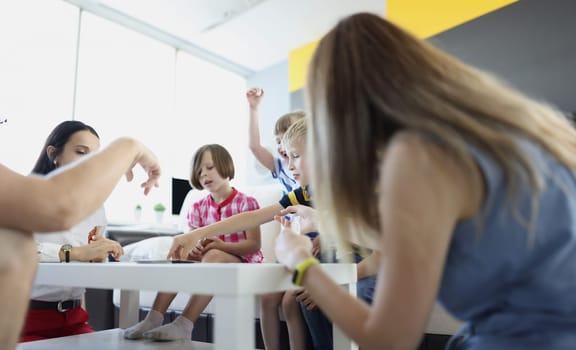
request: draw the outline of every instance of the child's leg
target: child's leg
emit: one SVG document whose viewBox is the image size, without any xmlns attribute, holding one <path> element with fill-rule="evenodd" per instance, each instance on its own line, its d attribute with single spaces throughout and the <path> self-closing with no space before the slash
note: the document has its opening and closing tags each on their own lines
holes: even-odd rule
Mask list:
<svg viewBox="0 0 576 350">
<path fill-rule="evenodd" d="M 286 291 L 282 299 L 282 306 L 288 329 L 290 345 L 290 349 L 306 349 L 307 331 L 305 322 L 302 316 L 299 304 L 296 300 L 294 291 Z"/>
<path fill-rule="evenodd" d="M 299 303 L 302 313 L 304 319 L 311 336 L 314 348 L 318 350 L 331 350 L 333 346 L 332 323 L 322 312 L 318 307 L 312 310 L 307 309 L 303 303 Z"/>
<path fill-rule="evenodd" d="M 145 332 L 144 337 L 156 340 L 168 340 L 191 339 L 193 324 L 212 299 L 212 296 L 206 295 L 192 295 L 181 316 L 179 316 L 171 323 Z M 207 263 L 233 263 L 242 262 L 237 256 L 218 250 L 214 249 L 209 251 L 202 257 L 202 262 Z M 164 307 L 164 304 L 159 303 L 158 306 Z"/>
<path fill-rule="evenodd" d="M 164 314 L 173 300 L 176 296 L 176 293 L 158 293 L 154 301 L 151 311 L 146 315 L 145 319 L 133 326 L 126 329 L 123 336 L 127 339 L 138 339 L 142 338 L 144 333 L 150 330 L 158 327 L 162 325 Z"/>
<path fill-rule="evenodd" d="M 284 292 L 275 293 L 265 294 L 260 296 L 261 305 L 260 312 L 260 323 L 264 344 L 266 350 L 280 350 L 280 321 L 278 313 L 278 307 L 280 306 Z"/>
<path fill-rule="evenodd" d="M 213 296 L 205 295 L 192 295 L 189 300 L 182 314 L 176 318 L 173 322 L 150 330 L 144 333 L 144 337 L 148 339 L 161 340 L 178 340 L 182 339 L 187 340 L 191 339 L 193 328 L 193 322 L 198 318 L 200 314 L 206 307 L 211 300 Z"/>
</svg>

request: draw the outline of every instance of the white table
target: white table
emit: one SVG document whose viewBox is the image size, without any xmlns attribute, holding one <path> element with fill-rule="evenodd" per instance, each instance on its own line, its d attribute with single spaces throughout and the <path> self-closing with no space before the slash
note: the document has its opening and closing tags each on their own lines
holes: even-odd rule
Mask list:
<svg viewBox="0 0 576 350">
<path fill-rule="evenodd" d="M 51 285 L 70 286 L 81 286 L 90 288 L 121 289 L 120 314 L 120 327 L 125 328 L 138 322 L 139 290 L 179 292 L 214 295 L 217 300 L 215 313 L 214 348 L 218 350 L 243 349 L 255 349 L 254 307 L 259 294 L 295 289 L 291 281 L 291 275 L 283 266 L 276 264 L 183 264 L 90 263 L 40 263 L 35 283 Z M 321 264 L 325 271 L 338 283 L 344 286 L 352 295 L 356 295 L 356 264 Z M 357 349 L 357 346 L 336 327 L 334 327 L 334 350 Z"/>
<path fill-rule="evenodd" d="M 147 340 L 127 340 L 123 338 L 123 329 L 111 329 L 108 330 L 85 334 L 24 343 L 19 344 L 16 350 L 212 350 L 214 347 L 210 344 L 185 340 L 166 342 L 155 342 Z"/>
</svg>

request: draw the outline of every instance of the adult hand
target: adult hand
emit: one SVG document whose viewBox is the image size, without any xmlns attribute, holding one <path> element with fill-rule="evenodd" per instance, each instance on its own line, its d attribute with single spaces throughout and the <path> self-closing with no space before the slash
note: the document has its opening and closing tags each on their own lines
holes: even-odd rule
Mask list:
<svg viewBox="0 0 576 350">
<path fill-rule="evenodd" d="M 153 187 L 158 187 L 158 180 L 161 174 L 161 170 L 159 162 L 156 156 L 143 144 L 137 141 L 136 142 L 138 143 L 139 151 L 137 156 L 134 162 L 125 174 L 127 181 L 131 181 L 134 177 L 133 173 L 133 169 L 136 164 L 140 165 L 146 173 L 148 177 L 147 180 L 140 184 L 143 189 L 144 187 L 144 194 L 147 195 Z"/>
<path fill-rule="evenodd" d="M 107 261 L 109 255 L 113 256 L 114 260 L 118 260 L 121 255 L 123 255 L 123 249 L 118 242 L 106 238 L 100 235 L 95 235 L 90 244 L 71 248 L 71 260 L 76 261 L 87 261 L 100 262 Z"/>
<path fill-rule="evenodd" d="M 104 231 L 104 226 L 94 226 L 94 227 L 88 234 L 88 244 L 89 244 L 96 240 L 96 237 L 101 236 Z"/>
<path fill-rule="evenodd" d="M 250 108 L 254 109 L 258 107 L 264 95 L 264 91 L 263 89 L 254 87 L 254 88 L 249 89 L 246 94 L 246 97 L 248 101 Z"/>
<path fill-rule="evenodd" d="M 279 213 L 282 215 L 292 214 L 299 217 L 300 225 L 300 233 L 304 234 L 312 232 L 318 231 L 316 216 L 316 209 L 308 206 L 300 205 L 293 206 L 289 206 L 284 209 Z"/>
<path fill-rule="evenodd" d="M 297 264 L 308 257 L 312 257 L 312 244 L 310 240 L 307 236 L 297 234 L 292 230 L 290 221 L 284 217 L 279 216 L 275 216 L 275 220 L 282 224 L 282 228 L 276 239 L 275 250 L 276 257 L 279 262 L 283 264 L 291 270 L 294 270 Z"/>
</svg>

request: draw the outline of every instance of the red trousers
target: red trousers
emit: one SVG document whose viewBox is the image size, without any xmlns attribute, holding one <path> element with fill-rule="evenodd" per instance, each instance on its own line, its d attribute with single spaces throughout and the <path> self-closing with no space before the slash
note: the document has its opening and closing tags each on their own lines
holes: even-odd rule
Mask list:
<svg viewBox="0 0 576 350">
<path fill-rule="evenodd" d="M 34 309 L 29 309 L 21 336 L 20 342 L 24 342 L 54 338 L 60 337 L 87 333 L 94 332 L 94 329 L 87 323 L 89 316 L 87 312 L 81 307 L 75 307 L 64 312 L 60 312 L 56 310 Z"/>
</svg>

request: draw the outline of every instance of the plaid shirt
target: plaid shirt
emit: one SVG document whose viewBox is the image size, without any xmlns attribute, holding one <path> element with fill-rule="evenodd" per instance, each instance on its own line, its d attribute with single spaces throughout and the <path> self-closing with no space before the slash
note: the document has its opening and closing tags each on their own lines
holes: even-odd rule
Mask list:
<svg viewBox="0 0 576 350">
<path fill-rule="evenodd" d="M 255 210 L 259 209 L 259 205 L 255 198 L 246 195 L 233 188 L 233 192 L 223 201 L 219 204 L 215 203 L 210 195 L 194 203 L 187 214 L 188 225 L 191 230 L 209 225 L 220 221 L 239 213 Z M 236 243 L 246 239 L 246 231 L 241 231 L 216 236 L 224 242 L 231 242 Z M 252 254 L 247 254 L 240 257 L 244 262 L 258 263 L 262 262 L 263 258 L 261 250 Z"/>
</svg>

